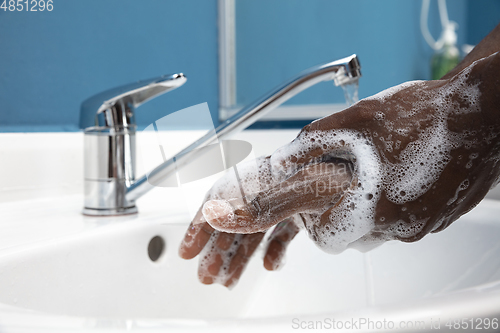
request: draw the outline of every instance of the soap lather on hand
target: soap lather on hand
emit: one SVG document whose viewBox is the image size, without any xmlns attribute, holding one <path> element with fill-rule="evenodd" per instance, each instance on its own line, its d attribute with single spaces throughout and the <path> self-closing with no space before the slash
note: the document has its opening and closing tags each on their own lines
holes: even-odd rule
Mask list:
<svg viewBox="0 0 500 333">
<path fill-rule="evenodd" d="M 497 113 L 500 97 L 500 24 L 452 71 L 439 80 L 408 82 L 362 100 L 345 110 L 314 122 L 304 127 L 296 139 L 267 157 L 256 160 L 257 168 L 242 168 L 240 183 L 229 175 L 218 181 L 208 193 L 204 204 L 190 226 L 180 249 L 180 256 L 188 260 L 200 254 L 199 277 L 203 283 L 220 283 L 229 287 L 235 285 L 248 261 L 269 228 L 277 225 L 268 239 L 264 261 L 265 268 L 271 270 L 278 268 L 289 243 L 301 229 L 305 229 L 314 243 L 327 253 L 339 253 L 350 247 L 366 251 L 390 240 L 417 241 L 429 233 L 442 231 L 481 201 L 491 187 L 498 183 L 500 174 L 500 118 Z M 241 197 L 242 188 L 246 196 Z"/>
<path fill-rule="evenodd" d="M 266 190 L 250 196 L 250 198 L 239 198 L 227 200 L 209 200 L 203 205 L 202 212 L 206 221 L 217 230 L 232 233 L 249 233 L 264 232 L 277 223 L 293 216 L 302 211 L 310 211 L 323 210 L 327 207 L 337 204 L 342 197 L 343 192 L 351 186 L 352 178 L 351 170 L 345 166 L 350 165 L 349 161 L 337 159 L 327 162 L 315 163 L 302 168 L 284 181 Z"/>
</svg>

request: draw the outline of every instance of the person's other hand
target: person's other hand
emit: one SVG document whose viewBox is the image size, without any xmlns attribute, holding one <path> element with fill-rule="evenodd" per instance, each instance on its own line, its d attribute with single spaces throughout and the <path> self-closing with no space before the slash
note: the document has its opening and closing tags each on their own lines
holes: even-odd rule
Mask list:
<svg viewBox="0 0 500 333">
<path fill-rule="evenodd" d="M 181 244 L 179 253 L 182 258 L 189 259 L 199 256 L 199 262 L 198 275 L 201 282 L 206 284 L 219 283 L 227 287 L 232 287 L 237 283 L 250 258 L 264 237 L 264 232 L 249 234 L 240 234 L 220 232 L 215 230 L 204 220 L 201 207 L 190 225 Z M 251 161 L 237 167 L 238 173 L 231 171 L 216 182 L 206 196 L 205 201 L 235 198 L 259 191 L 270 186 L 270 175 L 269 158 L 260 158 L 255 161 Z M 267 269 L 277 268 L 269 264 L 268 258 L 273 258 L 281 253 L 277 248 L 276 242 L 279 242 L 278 246 L 285 247 L 299 230 L 293 219 L 288 219 L 280 224 L 273 236 L 274 242 L 271 242 L 264 262 Z"/>
<path fill-rule="evenodd" d="M 317 164 L 304 168 L 286 181 L 278 184 L 272 176 L 268 157 L 251 161 L 237 167 L 237 173 L 229 172 L 215 183 L 205 198 L 205 202 L 239 202 L 245 209 L 251 206 L 260 212 L 267 212 L 268 216 L 280 222 L 268 239 L 264 259 L 264 267 L 269 270 L 277 270 L 283 258 L 287 246 L 300 230 L 304 220 L 298 212 L 307 209 L 321 209 L 340 200 L 342 191 L 351 185 L 350 164 L 343 165 L 340 160 Z M 265 228 L 258 232 L 254 232 L 252 225 L 247 225 L 249 234 L 219 231 L 207 224 L 201 207 L 188 229 L 180 247 L 180 256 L 185 259 L 191 259 L 200 255 L 198 273 L 200 281 L 206 284 L 219 283 L 230 288 L 235 285 L 252 255 L 265 236 Z M 288 197 L 281 205 L 276 203 L 281 191 L 288 192 L 292 191 L 293 195 Z M 239 221 L 240 228 L 247 222 L 251 215 Z M 248 213 L 257 215 L 256 210 Z"/>
</svg>

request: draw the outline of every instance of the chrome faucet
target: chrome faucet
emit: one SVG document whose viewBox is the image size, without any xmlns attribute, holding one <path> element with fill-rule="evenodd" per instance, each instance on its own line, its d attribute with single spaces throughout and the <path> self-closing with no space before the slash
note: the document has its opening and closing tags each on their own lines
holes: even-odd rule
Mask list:
<svg viewBox="0 0 500 333">
<path fill-rule="evenodd" d="M 216 128 L 185 148 L 175 156 L 161 164 L 149 173 L 136 180 L 135 173 L 136 148 L 135 143 L 136 126 L 134 114 L 135 108 L 149 100 L 184 84 L 187 79 L 183 74 L 175 74 L 143 81 L 109 90 L 93 96 L 82 103 L 80 117 L 80 127 L 84 129 L 84 176 L 85 200 L 83 212 L 86 215 L 101 216 L 130 214 L 137 212 L 135 201 L 162 181 L 190 162 L 195 156 L 196 150 L 228 137 L 232 134 L 249 126 L 265 114 L 283 103 L 300 92 L 322 81 L 333 80 L 335 85 L 339 86 L 355 82 L 361 76 L 359 60 L 355 54 L 346 58 L 316 66 L 300 73 L 225 121 Z"/>
</svg>

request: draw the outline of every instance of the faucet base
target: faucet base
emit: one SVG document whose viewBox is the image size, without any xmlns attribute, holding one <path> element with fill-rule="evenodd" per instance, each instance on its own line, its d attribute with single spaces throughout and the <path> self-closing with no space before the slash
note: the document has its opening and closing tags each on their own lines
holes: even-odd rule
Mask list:
<svg viewBox="0 0 500 333">
<path fill-rule="evenodd" d="M 82 214 L 88 216 L 117 216 L 128 215 L 137 214 L 138 212 L 137 208 L 138 207 L 134 206 L 132 207 L 116 209 L 98 209 L 86 208 L 86 207 L 82 210 Z"/>
</svg>

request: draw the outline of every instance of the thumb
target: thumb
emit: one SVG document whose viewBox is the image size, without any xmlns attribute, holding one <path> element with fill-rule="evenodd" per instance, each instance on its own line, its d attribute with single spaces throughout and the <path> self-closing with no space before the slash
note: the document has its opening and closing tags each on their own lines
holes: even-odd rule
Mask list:
<svg viewBox="0 0 500 333">
<path fill-rule="evenodd" d="M 251 198 L 247 197 L 224 200 L 209 200 L 204 205 L 202 211 L 207 222 L 215 229 L 230 233 L 250 233 L 263 232 L 283 220 L 300 212 L 322 212 L 339 202 L 346 190 L 351 187 L 352 179 L 352 165 L 349 161 L 341 159 L 333 159 L 329 161 L 305 166 L 288 178 L 274 187 L 258 193 Z"/>
<path fill-rule="evenodd" d="M 297 137 L 290 143 L 279 148 L 270 156 L 270 165 L 271 173 L 275 179 L 283 179 L 294 173 L 305 165 L 316 162 L 323 162 L 325 159 L 336 158 L 346 159 L 350 161 L 355 162 L 359 155 L 366 155 L 365 149 L 370 145 L 362 134 L 367 122 L 373 121 L 373 114 L 366 106 L 366 102 L 362 103 L 360 102 L 345 110 L 315 121 L 304 127 Z"/>
</svg>

